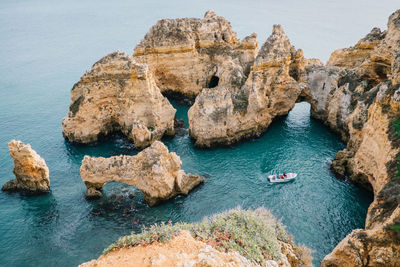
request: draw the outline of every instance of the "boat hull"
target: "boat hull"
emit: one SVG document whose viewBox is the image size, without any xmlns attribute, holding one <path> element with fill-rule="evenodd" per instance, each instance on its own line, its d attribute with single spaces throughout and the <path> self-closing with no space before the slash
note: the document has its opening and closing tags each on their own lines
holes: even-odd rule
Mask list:
<svg viewBox="0 0 400 267">
<path fill-rule="evenodd" d="M 269 175 L 268 178 L 269 179 L 271 183 L 283 183 L 288 182 L 296 178 L 297 176 L 297 174 L 295 173 L 288 173 L 286 177 L 287 178 L 279 178 L 280 174 L 279 176 L 275 175 Z"/>
</svg>

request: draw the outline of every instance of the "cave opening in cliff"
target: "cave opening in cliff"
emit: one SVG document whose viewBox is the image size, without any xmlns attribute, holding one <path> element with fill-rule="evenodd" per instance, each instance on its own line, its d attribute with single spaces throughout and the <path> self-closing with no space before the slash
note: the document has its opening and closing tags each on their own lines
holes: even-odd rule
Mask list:
<svg viewBox="0 0 400 267">
<path fill-rule="evenodd" d="M 214 75 L 213 75 L 210 80 L 209 85 L 208 83 L 208 88 L 216 88 L 214 87 L 218 86 L 219 82 L 219 77 Z"/>
</svg>

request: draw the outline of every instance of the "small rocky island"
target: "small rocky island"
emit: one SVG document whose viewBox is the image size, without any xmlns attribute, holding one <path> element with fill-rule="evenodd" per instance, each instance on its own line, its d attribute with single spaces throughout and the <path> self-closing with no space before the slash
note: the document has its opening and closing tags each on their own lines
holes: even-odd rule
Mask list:
<svg viewBox="0 0 400 267">
<path fill-rule="evenodd" d="M 91 70 L 87 72 L 71 90 L 71 102 L 68 114 L 62 122 L 63 135 L 69 141 L 77 143 L 88 143 L 97 141 L 101 137 L 116 131 L 120 131 L 133 141 L 136 147 L 143 148 L 165 135 L 174 135 L 174 119 L 176 111 L 168 101 L 161 93 L 146 65 L 137 63 L 131 56 L 117 51 L 104 57 L 94 64 Z"/>
<path fill-rule="evenodd" d="M 317 59 L 305 59 L 302 50 L 294 48 L 280 25 L 274 25 L 272 33 L 258 51 L 257 34 L 252 34 L 242 40 L 238 39 L 229 22 L 211 11 L 207 12 L 203 18 L 163 19 L 155 24 L 136 47 L 132 57 L 118 51 L 108 55 L 96 63 L 72 89 L 70 110 L 63 122 L 63 134 L 70 142 L 87 143 L 97 141 L 100 137 L 119 130 L 133 141 L 137 149 L 152 145 L 134 157 L 122 156 L 107 159 L 86 157 L 82 163 L 81 174 L 88 188 L 88 196 L 100 196 L 99 189 L 109 180 L 122 181 L 139 187 L 150 205 L 180 193 L 186 193 L 202 180 L 197 176 L 185 175 L 180 169 L 180 159 L 174 154 L 170 154 L 159 140 L 165 135 L 173 135 L 175 110 L 162 94 L 196 99 L 189 111 L 189 131 L 195 146 L 211 148 L 217 145 L 230 145 L 249 138 L 257 137 L 264 133 L 276 117 L 286 115 L 297 102 L 305 101 L 311 104 L 311 116 L 322 122 L 341 136 L 347 147 L 336 155 L 331 167 L 336 174 L 368 189 L 374 193 L 374 200 L 369 209 L 365 229 L 355 229 L 322 261 L 322 266 L 400 266 L 400 164 L 400 9 L 390 16 L 387 30 L 374 29 L 354 46 L 333 52 L 326 66 Z M 180 240 L 197 243 L 186 232 L 171 239 L 172 244 L 179 244 Z M 108 262 L 102 257 L 97 264 Z M 125 240 L 137 240 L 134 235 Z M 157 181 L 150 185 L 148 181 Z M 198 245 L 200 250 L 206 247 Z"/>
<path fill-rule="evenodd" d="M 136 186 L 143 194 L 147 203 L 151 206 L 180 194 L 186 195 L 195 187 L 205 180 L 197 174 L 186 174 L 181 168 L 182 163 L 177 153 L 169 152 L 168 149 L 162 142 L 156 141 L 149 147 L 145 149 L 135 156 L 128 156 L 124 155 L 107 158 L 100 157 L 96 158 L 87 156 L 83 159 L 80 171 L 82 179 L 87 187 L 88 191 L 86 195 L 88 199 L 98 198 L 102 195 L 100 191 L 104 184 L 110 181 L 117 181 Z"/>
<path fill-rule="evenodd" d="M 39 193 L 45 193 L 49 192 L 50 188 L 49 170 L 44 159 L 37 154 L 28 143 L 26 146 L 22 141 L 11 140 L 8 145 L 10 154 L 14 161 L 14 165 L 13 172 L 16 178 L 5 183 L 2 187 L 2 191 Z"/>
</svg>

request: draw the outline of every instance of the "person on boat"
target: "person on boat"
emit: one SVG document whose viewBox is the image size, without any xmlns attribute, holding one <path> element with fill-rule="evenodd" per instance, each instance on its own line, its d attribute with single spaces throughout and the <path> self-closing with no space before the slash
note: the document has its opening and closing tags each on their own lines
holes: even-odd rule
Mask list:
<svg viewBox="0 0 400 267">
<path fill-rule="evenodd" d="M 279 176 L 281 177 L 279 178 L 284 179 L 284 176 L 282 175 Z"/>
<path fill-rule="evenodd" d="M 287 178 L 286 172 L 284 172 L 283 175 L 284 178 Z"/>
</svg>

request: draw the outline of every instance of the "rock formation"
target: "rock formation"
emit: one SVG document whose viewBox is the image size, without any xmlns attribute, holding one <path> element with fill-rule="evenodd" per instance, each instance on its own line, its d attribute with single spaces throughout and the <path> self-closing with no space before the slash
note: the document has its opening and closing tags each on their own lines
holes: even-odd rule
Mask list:
<svg viewBox="0 0 400 267">
<path fill-rule="evenodd" d="M 254 211 L 237 209 L 214 215 L 198 223 L 183 223 L 154 225 L 137 234 L 132 234 L 121 238 L 109 247 L 99 259 L 90 261 L 79 266 L 82 267 L 99 266 L 151 266 L 155 267 L 178 266 L 240 266 L 244 267 L 253 266 L 275 267 L 280 266 L 284 267 L 297 266 L 311 266 L 312 259 L 308 248 L 296 246 L 281 224 L 266 209 L 260 208 Z M 260 232 L 259 238 L 254 238 L 254 232 Z"/>
<path fill-rule="evenodd" d="M 153 243 L 149 245 L 126 248 L 111 252 L 102 256 L 98 259 L 81 264 L 80 267 L 132 266 L 172 267 L 179 266 L 226 266 L 227 263 L 230 266 L 261 266 L 251 262 L 236 252 L 221 252 L 202 242 L 195 239 L 188 232 L 183 231 L 172 239 L 167 243 Z M 267 266 L 275 266 L 271 264 Z"/>
<path fill-rule="evenodd" d="M 84 157 L 80 171 L 82 179 L 85 183 L 88 189 L 87 198 L 97 198 L 101 196 L 100 191 L 104 184 L 110 181 L 117 181 L 136 186 L 141 190 L 144 195 L 146 202 L 151 206 L 180 194 L 186 195 L 195 187 L 203 182 L 203 178 L 195 174 L 186 174 L 181 168 L 182 163 L 178 155 L 173 152 L 169 153 L 168 148 L 161 142 L 155 141 L 152 145 L 139 153 L 135 156 L 127 156 L 123 155 L 106 158 L 101 157 L 97 158 L 86 156 Z"/>
<path fill-rule="evenodd" d="M 304 81 L 305 69 L 310 63 L 303 57 L 302 50 L 296 50 L 291 44 L 280 25 L 274 25 L 272 34 L 262 46 L 252 66 L 251 71 L 246 81 L 241 83 L 234 82 L 222 84 L 215 88 L 205 88 L 198 96 L 194 104 L 189 111 L 189 128 L 191 137 L 195 140 L 195 145 L 201 147 L 209 147 L 216 144 L 229 145 L 242 139 L 261 135 L 276 116 L 285 115 L 293 108 L 302 91 L 302 87 L 298 81 Z M 231 80 L 236 80 L 236 76 L 231 76 Z"/>
<path fill-rule="evenodd" d="M 313 117 L 321 120 L 332 129 L 340 134 L 347 143 L 347 148 L 339 152 L 332 164 L 333 171 L 343 177 L 347 177 L 352 181 L 373 191 L 375 198 L 368 211 L 365 230 L 361 229 L 355 230 L 344 239 L 322 262 L 322 266 L 400 266 L 400 233 L 400 181 L 399 177 L 400 137 L 400 92 L 399 69 L 400 35 L 400 9 L 389 17 L 388 30 L 383 32 L 376 28 L 353 47 L 345 49 L 340 49 L 332 53 L 326 67 L 313 66 L 308 69 L 307 87 L 305 91 L 311 103 L 311 113 Z"/>
<path fill-rule="evenodd" d="M 162 19 L 155 24 L 136 47 L 134 51 L 134 59 L 138 62 L 147 64 L 152 72 L 158 86 L 162 92 L 178 94 L 193 98 L 204 88 L 212 88 L 218 85 L 242 84 L 249 72 L 257 51 L 257 35 L 253 34 L 239 41 L 230 24 L 225 18 L 218 16 L 212 11 L 208 11 L 203 18 Z"/>
<path fill-rule="evenodd" d="M 375 198 L 369 209 L 366 221 L 366 228 L 354 230 L 324 259 L 321 266 L 350 266 L 371 265 L 400 266 L 400 161 L 400 9 L 390 16 L 386 32 L 375 28 L 354 46 L 333 52 L 326 66 L 319 61 L 304 59 L 301 49 L 297 50 L 292 46 L 280 25 L 274 25 L 272 34 L 257 53 L 256 34 L 250 35 L 239 42 L 228 21 L 211 11 L 207 12 L 203 19 L 161 19 L 147 34 L 135 49 L 133 58 L 118 52 L 107 56 L 94 65 L 91 71 L 85 74 L 72 90 L 72 100 L 69 113 L 63 122 L 63 136 L 72 141 L 85 143 L 97 140 L 101 136 L 119 129 L 133 140 L 136 146 L 143 147 L 161 138 L 163 134 L 173 134 L 173 124 L 174 110 L 160 92 L 177 94 L 197 98 L 189 111 L 189 131 L 197 147 L 210 147 L 218 144 L 229 145 L 246 138 L 257 137 L 265 131 L 275 117 L 287 114 L 297 102 L 305 100 L 311 104 L 311 116 L 320 120 L 340 135 L 347 144 L 346 149 L 338 152 L 331 168 L 337 174 L 373 191 Z M 101 196 L 100 188 L 109 180 L 121 181 L 140 187 L 150 205 L 188 191 L 202 181 L 198 176 L 185 175 L 180 169 L 181 162 L 175 154 L 170 152 L 158 141 L 134 157 L 122 156 L 106 159 L 85 157 L 81 169 L 82 177 L 88 188 L 88 196 L 97 197 Z"/>
<path fill-rule="evenodd" d="M 174 117 L 176 111 L 162 94 L 156 85 L 146 65 L 136 63 L 131 57 L 121 52 L 115 52 L 104 57 L 93 65 L 92 69 L 83 75 L 78 83 L 74 85 L 71 91 L 71 102 L 68 114 L 63 120 L 62 125 L 64 137 L 72 142 L 83 143 L 88 143 L 96 141 L 101 137 L 116 131 L 121 131 L 134 142 L 135 146 L 141 148 L 149 145 L 155 140 L 159 140 L 165 134 L 170 135 L 174 134 Z"/>
<path fill-rule="evenodd" d="M 14 166 L 13 171 L 16 177 L 16 179 L 9 181 L 3 185 L 2 190 L 5 191 L 24 191 L 36 193 L 41 193 L 48 192 L 50 188 L 49 170 L 46 164 L 44 159 L 39 156 L 31 147 L 30 144 L 26 145 L 20 141 L 12 140 L 8 145 L 10 154 L 14 161 Z"/>
</svg>

